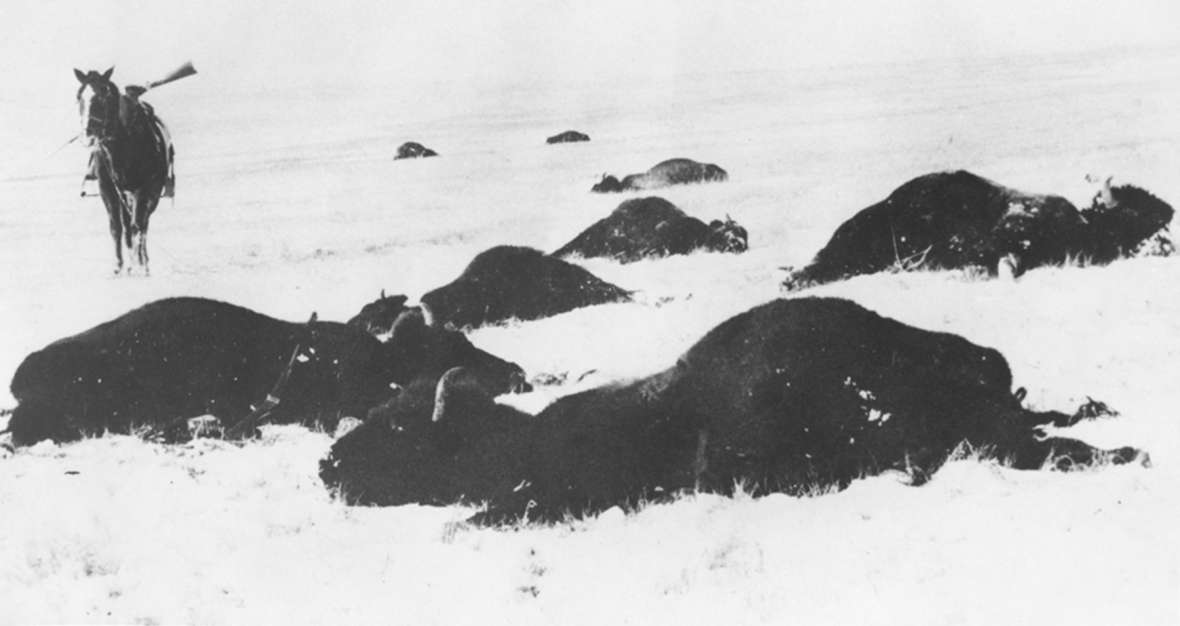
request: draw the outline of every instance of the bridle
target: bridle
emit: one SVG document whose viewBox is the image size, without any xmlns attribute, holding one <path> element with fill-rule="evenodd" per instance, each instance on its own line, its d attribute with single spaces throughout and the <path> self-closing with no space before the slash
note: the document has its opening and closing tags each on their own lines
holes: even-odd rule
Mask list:
<svg viewBox="0 0 1180 626">
<path fill-rule="evenodd" d="M 119 95 L 117 87 L 109 81 L 105 81 L 94 78 L 84 83 L 79 89 L 77 97 L 80 107 L 83 92 L 87 85 L 91 87 L 95 95 L 91 99 L 86 123 L 85 134 L 101 142 L 112 137 L 119 127 Z"/>
<path fill-rule="evenodd" d="M 120 130 L 122 126 L 120 119 L 120 94 L 118 88 L 114 83 L 93 71 L 79 88 L 76 98 L 81 108 L 83 93 L 88 85 L 94 93 L 90 100 L 85 128 L 80 137 L 93 139 L 96 145 L 92 147 L 92 151 L 104 153 L 105 159 L 100 160 L 100 165 L 106 168 L 108 174 L 117 187 L 121 187 L 111 152 L 112 148 L 110 142 Z M 128 200 L 121 193 L 114 195 L 125 212 L 128 206 Z"/>
</svg>

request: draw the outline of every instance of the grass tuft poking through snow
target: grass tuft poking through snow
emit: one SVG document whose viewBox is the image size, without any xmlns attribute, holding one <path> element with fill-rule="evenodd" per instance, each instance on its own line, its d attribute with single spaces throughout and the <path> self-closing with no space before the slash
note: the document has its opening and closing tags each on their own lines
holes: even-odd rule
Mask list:
<svg viewBox="0 0 1180 626">
<path fill-rule="evenodd" d="M 1152 291 L 1180 278 L 1180 265 L 1170 259 L 1141 259 L 1105 267 L 1036 270 L 1016 282 L 963 282 L 950 273 L 885 274 L 819 290 L 850 296 L 911 323 L 962 334 L 1005 351 L 1034 404 L 1064 408 L 1092 394 L 1122 411 L 1119 418 L 1088 421 L 1060 432 L 1104 445 L 1137 445 L 1151 451 L 1154 467 L 1114 466 L 1074 473 L 1014 471 L 986 451 L 961 448 L 927 485 L 909 488 L 904 472 L 867 478 L 838 493 L 818 488 L 809 497 L 688 494 L 668 504 L 643 505 L 552 525 L 520 524 L 501 529 L 473 528 L 462 521 L 479 509 L 468 507 L 349 508 L 322 487 L 315 471 L 332 438 L 297 427 L 265 427 L 263 440 L 242 445 L 204 439 L 171 448 L 121 436 L 26 448 L 0 463 L 0 498 L 8 509 L 0 536 L 0 601 L 13 621 L 96 621 L 166 623 L 348 622 L 469 623 L 478 615 L 514 623 L 640 622 L 644 623 L 773 622 L 785 614 L 805 623 L 890 623 L 909 606 L 925 607 L 912 623 L 1010 623 L 1009 608 L 1086 623 L 1135 615 L 1143 623 L 1163 623 L 1174 614 L 1164 601 L 1175 588 L 1177 546 L 1170 512 L 1180 505 L 1176 390 L 1162 383 L 1157 360 L 1180 349 L 1177 335 L 1164 332 L 1180 314 L 1180 305 L 1151 300 Z M 605 311 L 478 331 L 485 344 L 523 342 L 530 326 L 542 327 L 533 341 L 550 342 L 545 325 L 564 326 L 567 337 L 604 333 L 614 319 Z M 1050 290 L 1073 324 L 1107 329 L 1087 339 L 1086 362 L 1055 346 L 1075 340 L 1075 328 L 1025 302 L 1026 289 Z M 631 304 L 630 319 L 658 334 L 660 314 L 671 305 Z M 984 292 L 970 302 L 956 299 L 967 287 Z M 569 380 L 550 389 L 554 396 L 579 386 Z M 957 600 L 930 604 L 931 593 Z M 1159 332 L 1153 342 L 1139 332 Z"/>
</svg>

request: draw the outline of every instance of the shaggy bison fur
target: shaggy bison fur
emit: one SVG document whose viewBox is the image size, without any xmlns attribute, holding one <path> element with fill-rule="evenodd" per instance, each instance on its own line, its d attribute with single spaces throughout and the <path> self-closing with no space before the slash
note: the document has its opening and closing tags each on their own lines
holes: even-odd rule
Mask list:
<svg viewBox="0 0 1180 626">
<path fill-rule="evenodd" d="M 421 503 L 488 502 L 489 508 L 474 521 L 496 523 L 525 518 L 550 520 L 663 497 L 691 487 L 729 494 L 738 483 L 753 493 L 810 493 L 817 487 L 842 487 L 861 477 L 896 469 L 908 473 L 913 484 L 923 484 L 961 445 L 991 451 L 1020 469 L 1083 467 L 1104 460 L 1125 464 L 1141 455 L 1134 449 L 1099 450 L 1076 440 L 1042 436 L 1041 425 L 1066 426 L 1087 415 L 1032 411 L 1021 407 L 1022 392 L 1012 393 L 1009 366 L 997 351 L 975 345 L 956 335 L 921 330 L 880 316 L 847 300 L 810 298 L 775 301 L 738 315 L 710 331 L 666 371 L 638 381 L 602 387 L 561 398 L 534 417 L 496 403 L 459 368 L 445 374 L 434 388 L 427 383 L 409 386 L 376 417 L 339 440 L 321 465 L 321 478 L 352 503 L 383 505 Z"/>
<path fill-rule="evenodd" d="M 395 327 L 392 338 L 384 344 L 362 330 L 336 322 L 296 323 L 281 321 L 232 304 L 197 298 L 174 298 L 153 302 L 79 334 L 59 340 L 26 357 L 14 375 L 10 390 L 19 403 L 8 425 L 15 445 L 27 445 L 43 439 L 67 441 L 104 432 L 129 433 L 141 426 L 155 430 L 164 439 L 184 439 L 186 419 L 210 414 L 231 428 L 254 414 L 255 407 L 266 406 L 271 422 L 321 423 L 332 429 L 341 416 L 365 417 L 369 409 L 392 397 L 391 384 L 406 384 L 417 379 L 436 379 L 449 368 L 461 365 L 472 367 L 485 387 L 506 392 L 523 386 L 523 370 L 474 347 L 461 334 L 427 327 L 419 311 L 407 312 Z"/>
<path fill-rule="evenodd" d="M 646 258 L 690 253 L 699 250 L 739 253 L 748 250 L 748 235 L 745 229 L 727 216 L 726 221 L 714 220 L 708 224 L 688 215 L 665 199 L 655 196 L 625 200 L 609 216 L 598 221 L 553 253 L 554 256 L 609 257 L 626 264 Z"/>
<path fill-rule="evenodd" d="M 1157 234 L 1165 235 L 1174 212 L 1171 207 L 1146 191 L 1132 186 L 1113 187 L 1108 199 L 1096 198 L 1091 208 L 1081 211 L 1061 196 L 1030 194 L 1007 188 L 964 170 L 924 175 L 905 183 L 882 201 L 863 210 L 842 224 L 809 265 L 787 277 L 786 286 L 792 289 L 890 269 L 905 270 L 920 268 L 945 269 L 979 267 L 995 275 L 1002 261 L 1012 266 L 1015 276 L 1040 265 L 1059 264 L 1073 257 L 1096 263 L 1106 263 L 1135 252 L 1142 243 Z"/>
</svg>

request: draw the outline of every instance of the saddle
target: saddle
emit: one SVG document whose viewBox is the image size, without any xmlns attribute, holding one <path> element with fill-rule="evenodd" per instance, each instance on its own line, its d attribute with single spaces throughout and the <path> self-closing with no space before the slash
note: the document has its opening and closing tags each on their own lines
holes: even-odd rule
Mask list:
<svg viewBox="0 0 1180 626">
<path fill-rule="evenodd" d="M 163 146 L 167 156 L 168 172 L 161 198 L 174 198 L 175 182 L 174 161 L 175 151 L 167 128 L 148 103 L 139 102 L 144 114 L 148 117 L 150 125 L 158 145 Z"/>
<path fill-rule="evenodd" d="M 161 198 L 174 198 L 175 186 L 175 178 L 174 165 L 175 151 L 167 128 L 149 103 L 139 101 L 138 96 L 145 90 L 137 86 L 128 86 L 120 99 L 120 116 L 125 125 L 130 125 L 143 118 L 152 133 L 156 146 L 160 147 L 166 156 L 167 162 L 167 174 Z M 99 195 L 97 188 L 98 172 L 98 152 L 101 148 L 96 147 L 90 154 L 87 170 L 82 182 L 82 196 Z"/>
</svg>

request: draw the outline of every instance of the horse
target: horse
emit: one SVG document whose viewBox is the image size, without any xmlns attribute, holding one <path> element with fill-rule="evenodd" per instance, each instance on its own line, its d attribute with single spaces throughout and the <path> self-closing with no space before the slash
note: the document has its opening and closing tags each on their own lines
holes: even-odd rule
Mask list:
<svg viewBox="0 0 1180 626">
<path fill-rule="evenodd" d="M 116 262 L 115 275 L 124 271 L 124 247 L 133 255 L 133 262 L 141 266 L 145 275 L 150 274 L 146 240 L 150 218 L 163 195 L 170 196 L 174 183 L 173 165 L 175 153 L 167 130 L 150 105 L 138 99 L 147 89 L 141 86 L 128 86 L 122 93 L 112 80 L 113 67 L 103 72 L 73 70 L 80 84 L 76 97 L 79 108 L 83 143 L 91 149 L 89 177 L 95 177 L 108 214 L 110 231 L 115 247 Z"/>
</svg>

